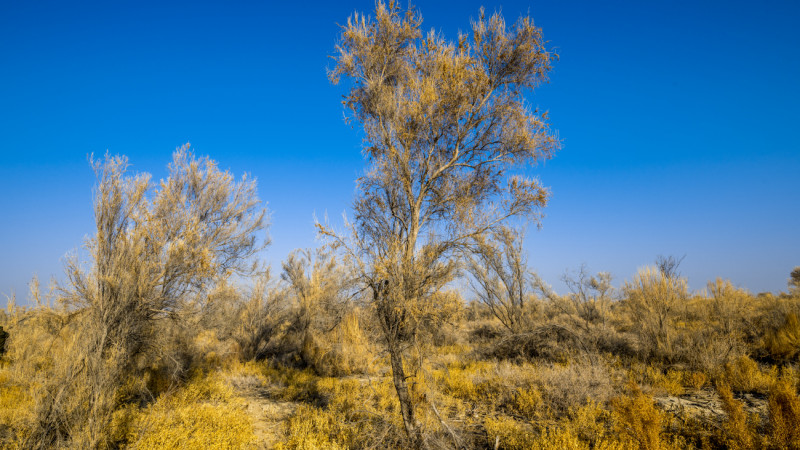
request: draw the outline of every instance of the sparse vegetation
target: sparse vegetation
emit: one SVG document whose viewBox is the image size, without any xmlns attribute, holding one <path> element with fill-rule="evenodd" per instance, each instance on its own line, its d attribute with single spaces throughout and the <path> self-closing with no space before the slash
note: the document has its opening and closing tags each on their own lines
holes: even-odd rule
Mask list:
<svg viewBox="0 0 800 450">
<path fill-rule="evenodd" d="M 12 297 L 0 315 L 0 448 L 229 448 L 328 449 L 407 448 L 551 449 L 800 448 L 800 267 L 791 271 L 788 292 L 756 296 L 721 278 L 708 283 L 706 290 L 692 293 L 677 268 L 684 258 L 662 257 L 614 290 L 610 272 L 569 271 L 563 280 L 569 291 L 560 296 L 528 268 L 521 237 L 524 219 L 536 220 L 550 193 L 535 181 L 509 176 L 512 168 L 549 157 L 558 145 L 544 114 L 527 110 L 520 91 L 545 81 L 552 59 L 539 30 L 527 18 L 508 28 L 500 15 L 479 16 L 470 35 L 450 44 L 435 33 L 422 37 L 419 14 L 379 3 L 374 20 L 356 14 L 343 28 L 331 78 L 352 81 L 345 104 L 364 126 L 370 169 L 360 181 L 352 233 L 342 234 L 320 224 L 320 234 L 329 239 L 317 248 L 292 252 L 276 277 L 258 261 L 258 250 L 267 245 L 265 211 L 248 176 L 237 180 L 208 158 L 196 158 L 186 146 L 176 150 L 166 179 L 154 184 L 146 174 L 128 175 L 126 158 L 108 156 L 92 163 L 97 176 L 94 200 L 96 230 L 85 246 L 89 261 L 67 260 L 67 281 L 42 294 L 37 280 L 32 281 L 30 306 L 17 306 Z"/>
</svg>

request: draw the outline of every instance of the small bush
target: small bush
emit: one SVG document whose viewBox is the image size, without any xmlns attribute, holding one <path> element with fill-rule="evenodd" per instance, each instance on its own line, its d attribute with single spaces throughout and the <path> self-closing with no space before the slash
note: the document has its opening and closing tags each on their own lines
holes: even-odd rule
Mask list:
<svg viewBox="0 0 800 450">
<path fill-rule="evenodd" d="M 664 446 L 661 436 L 667 419 L 666 414 L 657 409 L 651 397 L 642 393 L 636 385 L 631 383 L 628 387 L 630 394 L 612 399 L 614 426 L 615 431 L 623 438 L 632 442 L 641 450 L 658 450 Z"/>
<path fill-rule="evenodd" d="M 740 392 L 752 392 L 767 393 L 777 375 L 774 366 L 770 373 L 763 373 L 759 368 L 758 364 L 747 356 L 742 356 L 733 362 L 725 365 L 724 368 L 723 378 L 733 391 Z"/>
<path fill-rule="evenodd" d="M 721 400 L 723 408 L 727 416 L 727 420 L 723 423 L 724 439 L 727 445 L 733 450 L 754 448 L 755 440 L 755 431 L 743 409 L 742 403 L 734 398 L 729 386 L 724 383 L 719 383 L 716 388 L 718 394 Z"/>
<path fill-rule="evenodd" d="M 250 417 L 246 413 L 242 401 L 236 397 L 232 389 L 219 378 L 197 375 L 185 387 L 170 395 L 163 395 L 156 402 L 132 417 L 116 417 L 116 426 L 128 429 L 129 448 L 138 449 L 231 448 L 255 448 L 255 437 Z"/>
<path fill-rule="evenodd" d="M 800 399 L 792 382 L 784 378 L 778 381 L 770 391 L 769 401 L 768 405 L 769 417 L 770 438 L 771 442 L 776 448 L 787 449 L 800 449 Z"/>
<path fill-rule="evenodd" d="M 783 323 L 778 329 L 768 332 L 764 338 L 764 344 L 771 357 L 780 360 L 790 360 L 797 357 L 800 352 L 800 316 L 796 313 L 792 312 L 785 315 Z"/>
<path fill-rule="evenodd" d="M 490 445 L 494 445 L 499 439 L 499 447 L 505 449 L 511 450 L 532 448 L 531 443 L 537 438 L 531 426 L 525 423 L 506 416 L 492 417 L 486 419 L 485 426 L 488 439 Z"/>
</svg>

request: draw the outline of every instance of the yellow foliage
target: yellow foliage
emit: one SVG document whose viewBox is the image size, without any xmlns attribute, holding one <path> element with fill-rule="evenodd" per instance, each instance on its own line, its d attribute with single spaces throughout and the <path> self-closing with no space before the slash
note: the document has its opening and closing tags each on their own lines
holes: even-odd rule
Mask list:
<svg viewBox="0 0 800 450">
<path fill-rule="evenodd" d="M 487 418 L 484 424 L 490 444 L 493 446 L 499 437 L 500 448 L 512 450 L 517 449 L 527 449 L 532 448 L 531 444 L 536 437 L 531 426 L 527 424 L 505 416 Z"/>
<path fill-rule="evenodd" d="M 731 450 L 746 449 L 754 448 L 754 430 L 748 422 L 748 418 L 743 409 L 742 403 L 734 398 L 729 386 L 721 382 L 717 387 L 717 392 L 722 402 L 723 408 L 727 415 L 727 419 L 722 426 L 725 433 L 725 441 Z"/>
<path fill-rule="evenodd" d="M 686 385 L 695 389 L 700 389 L 708 382 L 708 377 L 702 372 L 695 371 L 684 375 L 686 376 L 684 378 Z"/>
<path fill-rule="evenodd" d="M 786 449 L 800 449 L 800 400 L 793 382 L 785 378 L 781 378 L 771 390 L 768 404 L 770 431 L 770 435 L 772 444 L 779 448 Z"/>
<path fill-rule="evenodd" d="M 665 447 L 661 437 L 662 430 L 666 420 L 666 415 L 655 407 L 652 398 L 642 393 L 635 384 L 629 383 L 630 395 L 618 397 L 612 401 L 614 413 L 614 429 L 623 438 L 635 443 L 636 447 L 641 450 L 657 450 Z"/>
<path fill-rule="evenodd" d="M 527 389 L 521 389 L 517 391 L 514 396 L 513 405 L 516 410 L 523 415 L 530 418 L 537 416 L 538 411 L 542 406 L 542 394 L 535 386 Z"/>
<path fill-rule="evenodd" d="M 11 382 L 6 368 L 0 370 L 0 432 L 5 428 L 9 430 L 13 430 L 17 433 L 24 433 L 25 425 L 32 417 L 32 413 L 34 405 L 29 391 L 23 386 Z M 16 436 L 21 439 L 24 436 Z"/>
<path fill-rule="evenodd" d="M 195 376 L 184 388 L 173 394 L 161 396 L 156 402 L 138 414 L 118 414 L 115 423 L 117 428 L 128 428 L 128 438 L 131 449 L 182 449 L 187 448 L 234 449 L 255 448 L 255 438 L 251 419 L 245 412 L 243 403 L 223 381 L 216 377 Z"/>
<path fill-rule="evenodd" d="M 685 376 L 682 372 L 670 369 L 665 373 L 660 369 L 648 364 L 637 364 L 632 367 L 630 375 L 634 379 L 657 389 L 661 389 L 670 395 L 679 396 L 684 394 L 684 390 Z"/>
<path fill-rule="evenodd" d="M 773 356 L 781 358 L 792 358 L 800 353 L 800 316 L 795 313 L 787 313 L 785 317 L 783 325 L 773 332 L 768 333 L 763 340 L 766 348 Z"/>
<path fill-rule="evenodd" d="M 331 411 L 326 411 L 302 404 L 288 422 L 286 432 L 289 438 L 287 441 L 277 444 L 275 450 L 301 450 L 324 449 L 336 450 L 349 448 L 347 446 L 339 443 L 348 441 L 347 430 L 341 424 L 343 418 Z"/>
<path fill-rule="evenodd" d="M 744 392 L 758 391 L 759 392 L 767 392 L 769 388 L 775 381 L 777 377 L 777 368 L 773 367 L 768 373 L 764 373 L 759 369 L 758 364 L 747 356 L 742 356 L 733 362 L 725 365 L 723 377 L 733 391 Z"/>
</svg>

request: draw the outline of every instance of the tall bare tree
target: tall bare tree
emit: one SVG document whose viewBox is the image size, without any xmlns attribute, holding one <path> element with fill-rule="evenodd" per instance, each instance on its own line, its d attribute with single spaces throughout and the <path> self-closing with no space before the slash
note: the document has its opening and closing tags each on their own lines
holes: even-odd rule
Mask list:
<svg viewBox="0 0 800 450">
<path fill-rule="evenodd" d="M 547 49 L 540 30 L 529 18 L 522 18 L 509 28 L 499 13 L 488 17 L 481 11 L 470 32 L 451 43 L 436 32 L 421 33 L 421 16 L 413 9 L 402 12 L 396 3 L 377 3 L 374 18 L 355 13 L 343 27 L 329 75 L 333 84 L 347 78 L 349 90 L 343 102 L 350 116 L 363 125 L 368 170 L 358 181 L 358 194 L 354 204 L 353 240 L 349 247 L 361 270 L 363 283 L 370 289 L 383 332 L 406 431 L 414 447 L 424 445 L 403 363 L 403 349 L 414 336 L 421 317 L 429 312 L 431 296 L 456 275 L 455 255 L 469 248 L 475 237 L 503 226 L 510 219 L 538 219 L 539 209 L 545 205 L 550 193 L 537 180 L 510 173 L 551 156 L 559 144 L 547 124 L 547 114 L 529 108 L 522 94 L 545 81 L 555 55 Z"/>
</svg>

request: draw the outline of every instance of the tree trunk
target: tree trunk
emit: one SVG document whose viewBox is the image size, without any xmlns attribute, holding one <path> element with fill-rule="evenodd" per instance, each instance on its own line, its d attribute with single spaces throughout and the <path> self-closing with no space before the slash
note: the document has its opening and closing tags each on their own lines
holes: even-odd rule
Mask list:
<svg viewBox="0 0 800 450">
<path fill-rule="evenodd" d="M 409 391 L 403 366 L 403 360 L 400 348 L 395 339 L 387 336 L 388 346 L 392 369 L 393 380 L 399 401 L 405 429 L 410 440 L 412 448 L 417 449 L 421 449 L 423 445 L 421 430 L 415 418 L 414 407 Z"/>
</svg>

